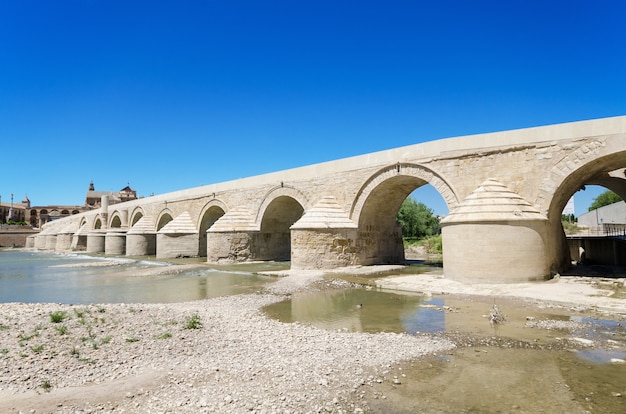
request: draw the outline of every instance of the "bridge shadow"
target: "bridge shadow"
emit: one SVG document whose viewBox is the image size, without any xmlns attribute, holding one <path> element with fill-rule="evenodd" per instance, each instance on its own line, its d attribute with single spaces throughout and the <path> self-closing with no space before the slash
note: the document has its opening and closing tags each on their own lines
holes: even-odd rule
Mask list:
<svg viewBox="0 0 626 414">
<path fill-rule="evenodd" d="M 443 267 L 443 263 L 441 261 L 424 259 L 407 259 L 404 261 L 404 265 L 408 266 L 415 265 L 422 265 L 434 267 Z"/>
<path fill-rule="evenodd" d="M 572 266 L 571 268 L 561 273 L 561 276 L 574 276 L 587 277 L 610 278 L 626 278 L 626 266 L 585 263 L 587 264 L 580 264 Z"/>
</svg>

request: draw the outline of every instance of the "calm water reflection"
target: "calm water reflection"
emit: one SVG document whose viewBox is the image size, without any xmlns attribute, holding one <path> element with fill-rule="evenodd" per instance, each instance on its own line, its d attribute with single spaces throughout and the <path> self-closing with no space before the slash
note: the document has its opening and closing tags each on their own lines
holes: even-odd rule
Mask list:
<svg viewBox="0 0 626 414">
<path fill-rule="evenodd" d="M 443 299 L 434 299 L 427 301 L 420 295 L 397 294 L 388 292 L 360 289 L 343 289 L 326 291 L 298 293 L 293 295 L 291 300 L 270 305 L 263 309 L 269 316 L 285 322 L 297 322 L 308 323 L 326 329 L 334 329 L 355 332 L 407 332 L 413 334 L 420 332 L 437 332 L 445 329 L 445 314 L 439 310 L 430 307 L 436 302 L 438 307 L 443 306 Z"/>
<path fill-rule="evenodd" d="M 62 255 L 47 253 L 10 250 L 0 250 L 0 302 L 46 302 L 82 304 L 93 303 L 163 303 L 187 301 L 256 291 L 274 278 L 253 274 L 254 266 L 241 267 L 236 271 L 227 268 L 219 269 L 204 268 L 185 271 L 180 273 L 159 275 L 159 269 L 170 269 L 172 264 L 150 260 L 137 260 L 122 258 L 109 258 L 80 255 Z M 284 265 L 271 263 L 262 265 L 263 270 L 273 266 L 284 267 Z M 150 276 L 136 276 L 142 272 Z"/>
</svg>

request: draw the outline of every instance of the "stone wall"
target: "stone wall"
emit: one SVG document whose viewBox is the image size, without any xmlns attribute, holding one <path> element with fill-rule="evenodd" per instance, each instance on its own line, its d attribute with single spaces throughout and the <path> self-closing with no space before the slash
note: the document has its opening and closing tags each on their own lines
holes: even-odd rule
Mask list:
<svg viewBox="0 0 626 414">
<path fill-rule="evenodd" d="M 0 232 L 0 247 L 26 247 L 26 239 L 30 236 L 38 234 L 39 232 L 35 230 L 27 229 L 5 229 L 3 228 Z"/>
</svg>

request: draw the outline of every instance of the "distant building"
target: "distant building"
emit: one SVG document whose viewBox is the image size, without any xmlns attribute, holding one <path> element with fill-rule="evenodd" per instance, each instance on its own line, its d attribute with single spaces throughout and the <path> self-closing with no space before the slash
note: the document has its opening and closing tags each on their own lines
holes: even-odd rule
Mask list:
<svg viewBox="0 0 626 414">
<path fill-rule="evenodd" d="M 588 228 L 590 232 L 606 234 L 619 233 L 623 232 L 626 227 L 626 204 L 623 200 L 588 212 L 579 216 L 578 221 L 579 226 Z"/>
<path fill-rule="evenodd" d="M 118 192 L 104 191 L 95 191 L 93 182 L 91 182 L 86 193 L 85 204 L 81 206 L 55 205 L 39 206 L 31 206 L 31 202 L 26 195 L 20 204 L 14 204 L 0 203 L 0 225 L 9 221 L 16 222 L 27 222 L 30 226 L 39 228 L 46 223 L 64 217 L 95 209 L 100 207 L 102 195 L 109 195 L 109 204 L 114 204 L 137 199 L 136 191 L 128 185 Z"/>
<path fill-rule="evenodd" d="M 107 195 L 109 198 L 109 204 L 114 204 L 133 200 L 137 199 L 136 191 L 129 186 L 125 187 L 118 192 L 106 191 L 95 191 L 93 182 L 91 182 L 88 190 L 86 194 L 85 205 L 91 207 L 92 209 L 100 207 L 101 200 L 102 196 Z"/>
<path fill-rule="evenodd" d="M 23 222 L 25 219 L 25 212 L 21 205 L 14 205 L 13 200 L 13 194 L 11 194 L 11 203 L 3 203 L 0 197 L 0 225 L 8 222 Z"/>
</svg>

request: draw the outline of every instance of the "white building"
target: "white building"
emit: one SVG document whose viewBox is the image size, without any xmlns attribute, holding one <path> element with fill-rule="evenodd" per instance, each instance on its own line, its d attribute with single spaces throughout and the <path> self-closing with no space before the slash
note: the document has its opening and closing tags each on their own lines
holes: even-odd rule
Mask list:
<svg viewBox="0 0 626 414">
<path fill-rule="evenodd" d="M 583 214 L 578 217 L 578 225 L 581 227 L 587 227 L 590 233 L 592 234 L 596 233 L 600 235 L 610 235 L 617 232 L 617 233 L 622 234 L 626 229 L 626 202 L 622 201 L 598 208 L 587 213 Z"/>
</svg>

